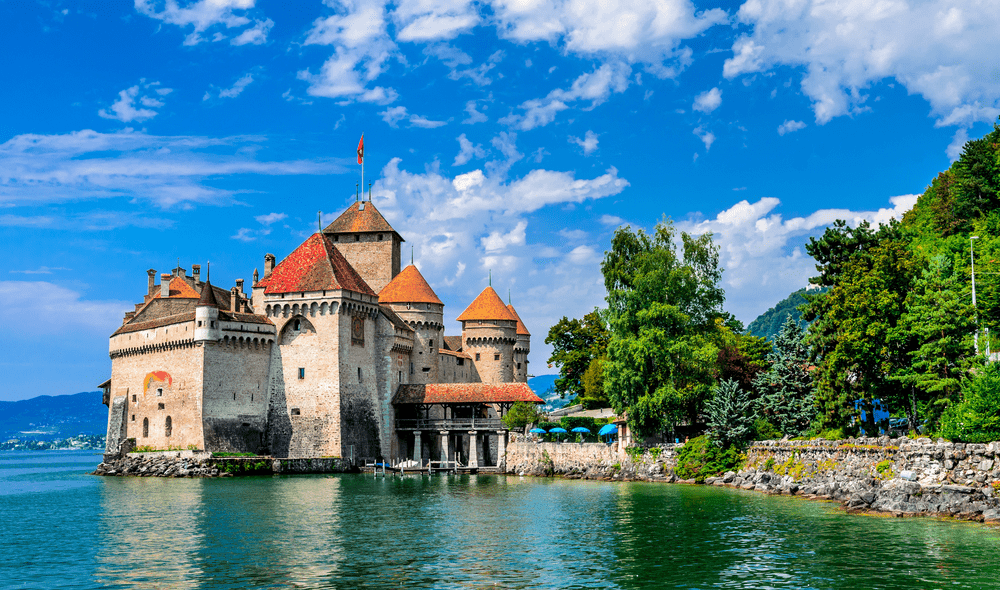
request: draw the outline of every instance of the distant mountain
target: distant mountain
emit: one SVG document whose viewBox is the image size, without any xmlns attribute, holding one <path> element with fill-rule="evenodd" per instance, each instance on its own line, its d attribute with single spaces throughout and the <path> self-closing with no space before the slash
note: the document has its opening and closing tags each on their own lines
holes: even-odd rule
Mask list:
<svg viewBox="0 0 1000 591">
<path fill-rule="evenodd" d="M 801 319 L 801 313 L 797 308 L 806 303 L 805 294 L 808 290 L 803 288 L 791 294 L 751 322 L 747 328 L 747 333 L 756 336 L 765 338 L 771 342 L 780 331 L 782 326 L 789 314 L 799 324 L 800 328 L 805 329 L 809 323 Z M 823 291 L 809 290 L 812 293 L 821 293 L 827 289 L 823 287 Z"/>
<path fill-rule="evenodd" d="M 23 440 L 44 440 L 63 439 L 82 434 L 102 436 L 106 434 L 108 415 L 107 407 L 102 404 L 102 393 L 98 391 L 58 396 L 40 396 L 26 400 L 9 402 L 0 401 L 0 440 L 4 441 L 15 438 Z"/>
</svg>

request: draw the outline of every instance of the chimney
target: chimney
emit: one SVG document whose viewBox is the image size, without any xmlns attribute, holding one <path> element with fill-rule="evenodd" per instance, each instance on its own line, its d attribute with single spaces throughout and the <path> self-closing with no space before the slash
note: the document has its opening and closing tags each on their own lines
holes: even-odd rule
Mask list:
<svg viewBox="0 0 1000 591">
<path fill-rule="evenodd" d="M 147 269 L 148 280 L 147 291 L 147 295 L 152 295 L 154 290 L 156 273 L 156 269 Z"/>
<path fill-rule="evenodd" d="M 230 292 L 231 294 L 230 311 L 234 312 L 238 312 L 238 305 L 240 297 L 239 296 L 239 292 L 236 287 L 232 287 Z"/>
<path fill-rule="evenodd" d="M 238 291 L 241 295 L 244 293 L 244 280 L 241 278 L 237 278 L 235 284 L 236 282 L 236 287 Z"/>
<path fill-rule="evenodd" d="M 170 273 L 161 273 L 161 284 L 160 297 L 165 298 L 169 297 L 169 284 L 171 280 L 172 276 Z"/>
<path fill-rule="evenodd" d="M 256 284 L 259 280 L 259 274 L 257 268 L 255 268 L 253 274 L 253 284 Z"/>
<path fill-rule="evenodd" d="M 265 277 L 269 276 L 272 272 L 274 268 L 275 264 L 275 256 L 269 253 L 265 255 L 265 270 L 264 275 Z"/>
<path fill-rule="evenodd" d="M 198 264 L 194 264 L 192 267 L 192 272 L 193 278 L 196 284 L 200 284 L 200 272 L 201 266 Z"/>
<path fill-rule="evenodd" d="M 124 317 L 123 324 L 126 323 L 131 320 L 135 316 L 135 312 L 130 311 L 125 313 Z"/>
</svg>

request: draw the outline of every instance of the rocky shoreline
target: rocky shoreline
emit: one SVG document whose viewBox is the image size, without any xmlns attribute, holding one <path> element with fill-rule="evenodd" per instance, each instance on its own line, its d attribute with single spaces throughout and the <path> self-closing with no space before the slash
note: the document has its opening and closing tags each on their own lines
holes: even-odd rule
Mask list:
<svg viewBox="0 0 1000 591">
<path fill-rule="evenodd" d="M 705 479 L 706 485 L 840 502 L 848 512 L 890 515 L 899 517 L 920 516 L 945 517 L 990 523 L 1000 523 L 1000 442 L 988 444 L 961 444 L 937 440 L 881 437 L 830 441 L 759 441 L 749 448 L 741 469 Z M 521 440 L 508 446 L 508 473 L 524 475 L 617 481 L 641 481 L 696 484 L 693 480 L 680 480 L 674 472 L 680 445 L 671 444 L 623 453 L 601 444 L 551 444 Z"/>
</svg>

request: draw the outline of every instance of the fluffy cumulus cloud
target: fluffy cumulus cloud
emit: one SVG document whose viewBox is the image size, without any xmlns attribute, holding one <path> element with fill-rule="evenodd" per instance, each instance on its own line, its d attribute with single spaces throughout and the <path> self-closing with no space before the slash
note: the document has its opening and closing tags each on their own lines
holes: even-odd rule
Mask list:
<svg viewBox="0 0 1000 591">
<path fill-rule="evenodd" d="M 1000 51 L 1000 11 L 992 0 L 841 0 L 747 0 L 737 12 L 737 20 L 751 29 L 737 38 L 732 46 L 733 56 L 725 61 L 724 74 L 727 78 L 769 70 L 782 65 L 802 68 L 801 89 L 811 99 L 817 123 L 824 124 L 834 117 L 865 109 L 869 86 L 884 79 L 893 79 L 904 85 L 909 93 L 921 95 L 930 105 L 939 125 L 969 125 L 977 121 L 994 121 L 1000 113 L 1000 63 L 994 58 Z"/>
<path fill-rule="evenodd" d="M 182 3 L 175 0 L 166 0 L 162 3 L 149 0 L 135 0 L 135 7 L 138 12 L 148 17 L 186 29 L 190 26 L 191 32 L 184 38 L 184 45 L 196 45 L 206 40 L 202 35 L 210 30 L 216 31 L 211 40 L 216 42 L 228 39 L 232 45 L 265 44 L 268 33 L 274 24 L 269 18 L 253 19 L 249 17 L 255 4 L 255 0 L 197 0 L 193 2 Z M 231 31 L 240 31 L 232 39 L 220 31 L 224 30 Z"/>
<path fill-rule="evenodd" d="M 491 272 L 493 285 L 502 294 L 511 288 L 515 301 L 533 302 L 521 316 L 539 334 L 565 314 L 583 314 L 600 304 L 604 293 L 598 268 L 594 263 L 599 246 L 586 243 L 587 233 L 575 234 L 571 244 L 560 238 L 554 246 L 547 245 L 544 238 L 532 235 L 532 221 L 541 209 L 589 202 L 621 193 L 629 185 L 614 168 L 592 178 L 578 178 L 571 172 L 534 169 L 517 178 L 508 178 L 509 160 L 521 159 L 512 133 L 492 143 L 501 157 L 471 172 L 450 176 L 433 167 L 418 173 L 404 171 L 401 159 L 394 159 L 383 169 L 375 185 L 376 205 L 412 248 L 418 268 L 450 306 L 465 306 L 484 288 Z M 448 314 L 452 318 L 460 312 L 460 308 Z"/>
<path fill-rule="evenodd" d="M 158 113 L 157 109 L 164 107 L 163 97 L 171 93 L 173 89 L 161 87 L 159 82 L 147 82 L 143 79 L 140 83 L 119 92 L 118 99 L 107 108 L 103 108 L 98 111 L 98 115 L 103 118 L 117 120 L 123 122 L 141 122 L 155 117 Z"/>
<path fill-rule="evenodd" d="M 570 136 L 569 141 L 581 147 L 585 156 L 588 156 L 597 149 L 599 141 L 598 138 L 598 134 L 596 134 L 592 131 L 588 130 L 582 139 L 574 136 Z"/>
<path fill-rule="evenodd" d="M 722 101 L 722 93 L 717 87 L 701 93 L 696 96 L 691 109 L 705 113 L 710 113 L 719 107 Z"/>
<path fill-rule="evenodd" d="M 394 102 L 399 95 L 394 89 L 371 84 L 387 69 L 389 60 L 397 53 L 397 46 L 388 33 L 388 16 L 384 3 L 374 0 L 349 0 L 334 6 L 335 14 L 314 21 L 304 43 L 308 45 L 319 45 L 332 46 L 334 51 L 317 73 L 307 70 L 300 71 L 297 76 L 310 84 L 307 91 L 310 95 L 338 99 L 345 104 L 353 101 L 386 104 Z"/>
<path fill-rule="evenodd" d="M 460 151 L 456 156 L 452 165 L 457 166 L 464 165 L 474 158 L 479 159 L 486 157 L 486 151 L 481 144 L 473 144 L 466 136 L 463 132 L 457 139 L 460 145 Z"/>
<path fill-rule="evenodd" d="M 480 22 L 480 17 L 473 3 L 465 0 L 402 0 L 397 2 L 391 16 L 396 28 L 396 39 L 402 42 L 423 42 L 454 38 L 460 34 L 470 30 Z"/>
<path fill-rule="evenodd" d="M 791 133 L 802 129 L 806 127 L 805 123 L 801 121 L 791 120 L 786 120 L 778 126 L 777 133 L 782 136 L 788 133 Z"/>
<path fill-rule="evenodd" d="M 865 220 L 878 224 L 888 223 L 890 218 L 899 218 L 916 203 L 917 195 L 903 195 L 889 198 L 891 206 L 873 211 L 855 211 L 844 209 L 820 209 L 807 216 L 784 219 L 776 210 L 781 203 L 777 198 L 765 197 L 754 203 L 743 200 L 709 220 L 688 220 L 676 224 L 679 229 L 696 235 L 711 232 L 720 248 L 721 266 L 725 269 L 723 283 L 727 296 L 727 308 L 744 322 L 748 322 L 793 291 L 806 286 L 809 278 L 815 274 L 815 261 L 805 253 L 804 246 L 808 237 L 817 235 L 839 218 L 854 226 Z"/>
<path fill-rule="evenodd" d="M 213 138 L 196 136 L 155 136 L 127 129 L 117 133 L 101 133 L 89 130 L 53 135 L 27 134 L 16 136 L 0 145 L 0 191 L 7 205 L 38 205 L 79 200 L 122 196 L 150 202 L 160 207 L 187 206 L 194 204 L 231 204 L 237 202 L 237 194 L 231 190 L 211 186 L 209 179 L 232 174 L 288 175 L 340 173 L 347 169 L 337 163 L 320 160 L 268 161 L 249 156 L 265 143 L 262 138 L 247 136 Z"/>
</svg>

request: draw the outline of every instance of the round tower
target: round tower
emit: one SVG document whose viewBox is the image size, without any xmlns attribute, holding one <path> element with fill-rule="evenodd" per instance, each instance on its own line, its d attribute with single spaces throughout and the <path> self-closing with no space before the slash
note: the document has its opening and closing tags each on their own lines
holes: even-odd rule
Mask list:
<svg viewBox="0 0 1000 591">
<path fill-rule="evenodd" d="M 398 273 L 379 293 L 379 303 L 387 305 L 415 331 L 413 351 L 411 355 L 412 366 L 403 382 L 417 384 L 438 383 L 440 356 L 438 352 L 443 343 L 444 337 L 443 312 L 444 305 L 414 265 L 411 264 Z"/>
<path fill-rule="evenodd" d="M 487 287 L 457 319 L 462 325 L 463 352 L 471 355 L 481 381 L 485 383 L 506 383 L 514 381 L 514 347 L 517 342 L 517 319 L 503 303 L 492 287 Z"/>
<path fill-rule="evenodd" d="M 221 329 L 219 319 L 219 307 L 211 282 L 206 280 L 196 310 L 194 338 L 195 342 L 217 341 L 221 340 Z"/>
<path fill-rule="evenodd" d="M 527 382 L 528 376 L 528 356 L 530 352 L 530 333 L 526 328 L 512 304 L 508 303 L 507 308 L 517 320 L 516 329 L 516 343 L 514 346 L 513 361 L 514 365 L 514 382 Z"/>
</svg>

